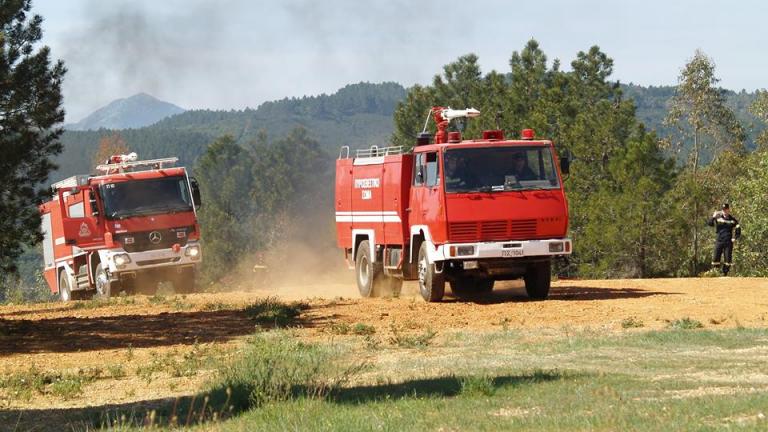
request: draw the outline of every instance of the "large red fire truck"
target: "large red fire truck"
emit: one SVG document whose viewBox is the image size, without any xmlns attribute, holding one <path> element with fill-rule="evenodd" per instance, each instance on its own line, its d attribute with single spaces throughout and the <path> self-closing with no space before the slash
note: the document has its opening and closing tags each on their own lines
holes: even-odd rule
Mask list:
<svg viewBox="0 0 768 432">
<path fill-rule="evenodd" d="M 378 295 L 385 290 L 399 291 L 403 280 L 418 280 L 421 296 L 428 301 L 441 301 L 448 281 L 454 295 L 461 297 L 474 296 L 490 292 L 497 280 L 524 279 L 528 296 L 533 299 L 547 299 L 550 287 L 551 262 L 553 257 L 571 254 L 571 241 L 566 235 L 568 224 L 568 208 L 561 173 L 568 174 L 568 158 L 558 160 L 552 141 L 536 139 L 531 129 L 523 130 L 521 139 L 506 139 L 502 130 L 484 130 L 482 139 L 462 140 L 460 132 L 448 132 L 449 122 L 454 118 L 479 116 L 479 111 L 432 107 L 431 114 L 437 124 L 435 138 L 425 132 L 419 135 L 411 153 L 400 147 L 371 148 L 357 151 L 356 157 L 350 157 L 348 147 L 343 147 L 336 165 L 335 210 L 338 246 L 343 249 L 350 267 L 354 266 L 359 292 L 365 297 Z"/>
<path fill-rule="evenodd" d="M 62 301 L 87 298 L 97 294 L 104 299 L 123 290 L 130 293 L 140 290 L 150 293 L 156 289 L 159 281 L 172 281 L 176 292 L 188 292 L 193 290 L 196 269 L 201 261 L 200 228 L 197 222 L 196 211 L 200 204 L 200 195 L 196 182 L 188 176 L 184 167 L 172 167 L 178 158 L 169 158 L 138 161 L 135 152 L 128 155 L 113 155 L 107 163 L 97 166 L 97 175 L 76 175 L 52 185 L 53 199 L 41 205 L 43 241 L 44 276 L 52 292 L 59 294 Z"/>
</svg>

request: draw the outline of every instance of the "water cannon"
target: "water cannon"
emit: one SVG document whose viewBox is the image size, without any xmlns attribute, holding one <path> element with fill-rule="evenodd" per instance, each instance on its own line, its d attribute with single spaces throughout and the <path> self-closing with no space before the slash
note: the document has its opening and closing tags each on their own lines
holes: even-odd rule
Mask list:
<svg viewBox="0 0 768 432">
<path fill-rule="evenodd" d="M 143 169 L 162 169 L 172 165 L 178 162 L 178 158 L 174 157 L 148 160 L 138 160 L 137 153 L 133 152 L 126 155 L 112 155 L 105 164 L 99 165 L 95 169 L 106 174 L 121 173 Z"/>
<path fill-rule="evenodd" d="M 459 118 L 475 118 L 480 116 L 480 111 L 473 108 L 469 108 L 461 110 L 452 109 L 449 107 L 443 109 L 440 113 L 443 118 L 449 122 L 454 119 Z"/>
<path fill-rule="evenodd" d="M 126 155 L 123 154 L 119 155 L 112 155 L 107 162 L 107 164 L 117 164 L 131 162 L 135 162 L 138 158 L 136 152 L 132 152 Z"/>
<path fill-rule="evenodd" d="M 434 119 L 437 126 L 437 132 L 435 138 L 435 144 L 439 144 L 449 142 L 447 129 L 451 120 L 459 118 L 476 118 L 481 114 L 480 111 L 474 108 L 468 108 L 459 110 L 448 107 L 442 107 L 436 106 L 431 108 L 430 113 Z M 426 129 L 429 118 L 428 116 L 424 126 L 424 133 Z M 457 141 L 454 139 L 450 141 Z"/>
</svg>

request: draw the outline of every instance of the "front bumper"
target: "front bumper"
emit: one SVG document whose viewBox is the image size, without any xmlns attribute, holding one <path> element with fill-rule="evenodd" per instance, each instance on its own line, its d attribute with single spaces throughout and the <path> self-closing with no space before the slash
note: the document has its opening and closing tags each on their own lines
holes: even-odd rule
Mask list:
<svg viewBox="0 0 768 432">
<path fill-rule="evenodd" d="M 189 241 L 186 246 L 180 247 L 178 251 L 174 251 L 173 248 L 159 249 L 155 250 L 129 253 L 122 248 L 118 248 L 102 251 L 101 262 L 107 263 L 110 273 L 114 275 L 129 272 L 134 272 L 176 266 L 193 266 L 199 264 L 202 259 L 202 250 L 198 241 Z M 130 259 L 130 262 L 124 263 L 119 263 L 120 258 L 127 255 Z M 194 256 L 190 255 L 193 249 L 197 249 L 198 253 Z"/>
<path fill-rule="evenodd" d="M 552 239 L 517 241 L 489 242 L 446 244 L 437 247 L 432 261 L 493 259 L 498 258 L 508 259 L 570 255 L 572 250 L 571 239 L 567 238 Z M 469 248 L 473 249 L 471 254 L 466 253 Z"/>
</svg>

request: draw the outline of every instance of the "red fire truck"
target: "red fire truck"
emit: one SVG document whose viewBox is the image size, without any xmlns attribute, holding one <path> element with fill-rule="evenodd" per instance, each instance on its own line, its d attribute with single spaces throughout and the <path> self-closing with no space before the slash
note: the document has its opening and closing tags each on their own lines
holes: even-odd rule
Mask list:
<svg viewBox="0 0 768 432">
<path fill-rule="evenodd" d="M 338 246 L 344 250 L 349 265 L 355 269 L 358 288 L 363 297 L 375 296 L 386 290 L 399 291 L 403 280 L 418 280 L 421 296 L 428 301 L 441 301 L 448 281 L 454 295 L 461 297 L 474 296 L 490 292 L 497 280 L 524 279 L 528 296 L 533 299 L 547 299 L 550 287 L 551 262 L 553 257 L 571 254 L 571 241 L 566 235 L 568 224 L 568 208 L 561 173 L 568 174 L 568 158 L 558 160 L 552 141 L 536 139 L 531 129 L 523 130 L 521 139 L 506 139 L 502 130 L 485 130 L 481 139 L 463 140 L 459 132 L 448 132 L 449 122 L 454 118 L 479 116 L 479 111 L 432 107 L 431 114 L 437 124 L 435 138 L 425 132 L 419 135 L 411 153 L 400 147 L 371 148 L 357 152 L 356 157 L 350 157 L 348 147 L 343 147 L 336 165 L 335 210 Z"/>
<path fill-rule="evenodd" d="M 95 294 L 105 299 L 123 290 L 130 293 L 140 290 L 151 294 L 156 288 L 159 281 L 172 281 L 177 292 L 188 292 L 193 290 L 196 269 L 201 261 L 200 228 L 197 222 L 196 211 L 200 204 L 199 190 L 194 179 L 189 177 L 184 167 L 173 167 L 178 158 L 170 158 L 138 161 L 135 152 L 128 155 L 113 155 L 106 164 L 97 166 L 98 175 L 76 175 L 52 185 L 53 199 L 41 205 L 43 241 L 44 276 L 52 292 L 59 294 L 62 301 L 89 298 Z"/>
</svg>

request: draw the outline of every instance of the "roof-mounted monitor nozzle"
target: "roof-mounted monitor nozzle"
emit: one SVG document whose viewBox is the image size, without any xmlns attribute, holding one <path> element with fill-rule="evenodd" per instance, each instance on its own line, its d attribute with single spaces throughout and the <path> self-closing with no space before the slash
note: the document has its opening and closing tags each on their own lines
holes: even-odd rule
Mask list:
<svg viewBox="0 0 768 432">
<path fill-rule="evenodd" d="M 451 120 L 458 118 L 474 118 L 480 116 L 480 111 L 474 108 L 470 108 L 459 110 L 450 108 L 436 106 L 431 108 L 430 113 L 426 120 L 422 133 L 426 132 L 430 114 L 433 118 L 437 126 L 437 132 L 435 136 L 435 144 L 439 144 L 448 142 L 448 136 L 447 129 Z"/>
<path fill-rule="evenodd" d="M 179 160 L 176 157 L 168 158 L 145 160 L 138 161 L 137 153 L 133 152 L 127 155 L 114 155 L 110 157 L 106 164 L 98 165 L 96 169 L 105 174 L 121 173 L 145 169 L 159 169 L 168 168 L 169 165 L 173 165 Z"/>
</svg>

